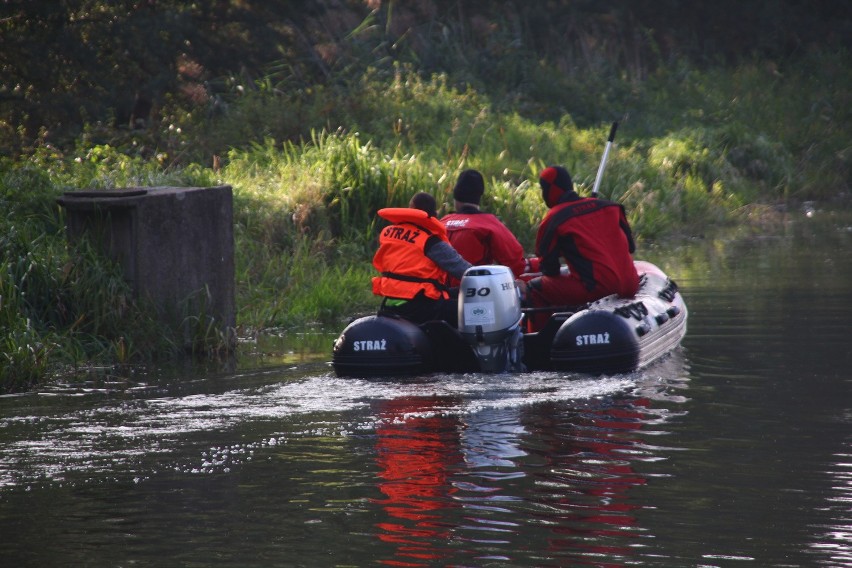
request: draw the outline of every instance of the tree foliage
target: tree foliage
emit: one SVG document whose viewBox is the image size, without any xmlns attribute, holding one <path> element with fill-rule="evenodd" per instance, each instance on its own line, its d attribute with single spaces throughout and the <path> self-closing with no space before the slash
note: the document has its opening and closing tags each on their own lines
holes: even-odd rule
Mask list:
<svg viewBox="0 0 852 568">
<path fill-rule="evenodd" d="M 37 137 L 53 139 L 78 131 L 85 122 L 106 122 L 118 127 L 140 126 L 171 98 L 192 106 L 211 104 L 211 82 L 232 73 L 255 73 L 272 60 L 287 60 L 308 73 L 314 42 L 320 40 L 324 30 L 304 26 L 308 20 L 318 24 L 324 20 L 324 6 L 310 1 L 278 0 L 239 1 L 207 0 L 188 2 L 177 0 L 121 0 L 108 2 L 91 0 L 36 2 L 25 0 L 0 5 L 0 82 L 0 123 L 7 153 L 13 141 L 26 145 Z"/>
<path fill-rule="evenodd" d="M 41 142 L 60 144 L 74 138 L 87 123 L 125 129 L 140 127 L 176 108 L 215 112 L 230 77 L 248 85 L 271 74 L 276 78 L 272 88 L 297 91 L 318 84 L 336 85 L 370 67 L 390 70 L 394 62 L 408 62 L 425 75 L 442 71 L 461 83 L 487 86 L 490 92 L 503 93 L 507 104 L 529 111 L 581 109 L 589 94 L 571 90 L 571 77 L 588 76 L 607 68 L 632 81 L 640 81 L 660 66 L 683 57 L 695 64 L 725 64 L 745 57 L 780 58 L 815 48 L 848 48 L 852 34 L 852 3 L 829 0 L 724 0 L 691 4 L 674 0 L 568 0 L 526 1 L 388 0 L 99 0 L 8 0 L 0 5 L 0 154 L 16 155 Z M 563 98 L 552 104 L 549 89 L 558 90 Z M 606 97 L 607 87 L 602 85 L 596 95 Z M 531 86 L 539 100 L 530 101 Z"/>
</svg>

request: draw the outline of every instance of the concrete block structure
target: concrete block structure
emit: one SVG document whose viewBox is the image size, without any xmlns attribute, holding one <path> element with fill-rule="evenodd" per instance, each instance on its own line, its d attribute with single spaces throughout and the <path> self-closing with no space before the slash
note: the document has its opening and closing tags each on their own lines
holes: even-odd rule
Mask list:
<svg viewBox="0 0 852 568">
<path fill-rule="evenodd" d="M 137 298 L 150 302 L 157 308 L 160 318 L 169 325 L 182 327 L 187 343 L 191 340 L 191 328 L 198 316 L 211 319 L 225 335 L 231 348 L 235 345 L 235 284 L 232 187 L 225 185 L 213 187 L 156 187 L 95 191 L 67 191 L 57 202 L 66 209 L 66 230 L 71 243 L 85 234 L 120 265 Z"/>
</svg>

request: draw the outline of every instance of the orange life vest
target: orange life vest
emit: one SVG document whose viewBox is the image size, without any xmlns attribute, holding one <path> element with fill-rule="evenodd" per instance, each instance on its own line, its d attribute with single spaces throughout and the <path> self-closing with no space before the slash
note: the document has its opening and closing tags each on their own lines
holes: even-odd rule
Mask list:
<svg viewBox="0 0 852 568">
<path fill-rule="evenodd" d="M 425 255 L 426 242 L 433 235 L 448 243 L 446 228 L 438 219 L 419 209 L 405 208 L 385 208 L 378 211 L 378 215 L 393 223 L 381 231 L 379 238 L 379 248 L 373 258 L 373 265 L 382 275 L 372 278 L 372 290 L 375 295 L 401 299 L 412 299 L 421 291 L 428 297 L 433 299 L 450 298 L 446 286 L 448 274 Z"/>
</svg>

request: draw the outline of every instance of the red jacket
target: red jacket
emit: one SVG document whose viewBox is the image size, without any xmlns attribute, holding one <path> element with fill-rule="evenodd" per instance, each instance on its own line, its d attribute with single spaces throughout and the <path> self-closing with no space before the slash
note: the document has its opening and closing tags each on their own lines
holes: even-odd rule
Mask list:
<svg viewBox="0 0 852 568">
<path fill-rule="evenodd" d="M 627 297 L 634 296 L 638 289 L 639 280 L 631 254 L 636 248 L 623 206 L 617 203 L 595 198 L 564 199 L 548 211 L 539 228 L 536 241 L 536 254 L 540 259 L 540 269 L 545 276 L 559 276 L 560 258 L 564 259 L 570 270 L 569 278 L 579 278 L 590 293 L 600 293 L 600 297 L 615 293 Z"/>
<path fill-rule="evenodd" d="M 525 268 L 525 261 L 523 247 L 507 227 L 493 214 L 482 212 L 472 207 L 466 207 L 457 212 L 445 216 L 440 220 L 447 228 L 449 241 L 462 257 L 474 265 L 497 264 L 508 266 L 516 277 L 523 273 Z"/>
<path fill-rule="evenodd" d="M 383 229 L 379 237 L 379 248 L 373 258 L 373 265 L 382 275 L 372 278 L 372 290 L 375 295 L 401 299 L 413 299 L 421 290 L 428 298 L 437 299 L 450 297 L 446 285 L 448 274 L 425 255 L 426 241 L 434 235 L 447 242 L 446 228 L 439 220 L 418 209 L 406 208 L 386 208 L 378 211 L 378 215 L 394 224 Z"/>
</svg>

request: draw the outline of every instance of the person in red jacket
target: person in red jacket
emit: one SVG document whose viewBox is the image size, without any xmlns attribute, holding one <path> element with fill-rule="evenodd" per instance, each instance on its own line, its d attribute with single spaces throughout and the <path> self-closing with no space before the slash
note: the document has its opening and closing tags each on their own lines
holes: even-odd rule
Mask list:
<svg viewBox="0 0 852 568">
<path fill-rule="evenodd" d="M 453 191 L 455 213 L 448 214 L 441 219 L 447 229 L 449 241 L 462 257 L 474 265 L 497 264 L 509 267 L 517 278 L 525 272 L 526 262 L 522 245 L 507 227 L 494 215 L 480 210 L 480 201 L 484 193 L 484 181 L 480 172 L 469 168 L 459 175 Z M 454 286 L 459 281 L 453 281 Z"/>
<path fill-rule="evenodd" d="M 617 203 L 597 198 L 582 198 L 575 192 L 569 172 L 562 166 L 552 166 L 543 170 L 539 180 L 544 201 L 549 208 L 539 227 L 536 240 L 536 258 L 530 260 L 533 270 L 539 269 L 542 275 L 526 282 L 521 288 L 526 305 L 535 308 L 549 306 L 577 306 L 613 294 L 631 298 L 639 289 L 639 277 L 631 255 L 635 250 L 635 245 L 623 206 Z M 550 314 L 530 318 L 532 330 L 540 329 Z M 562 261 L 567 265 L 567 275 L 562 268 Z"/>
<path fill-rule="evenodd" d="M 436 202 L 433 196 L 423 191 L 412 196 L 408 208 L 385 208 L 378 211 L 378 215 L 392 224 L 380 231 L 379 247 L 373 258 L 373 265 L 380 274 L 372 279 L 372 292 L 383 297 L 380 312 L 392 312 L 415 323 L 438 319 L 446 321 L 455 328 L 458 322 L 457 303 L 457 292 L 453 294 L 448 283 L 449 275 L 460 280 L 465 271 L 471 265 L 450 245 L 444 225 L 437 219 Z"/>
</svg>

